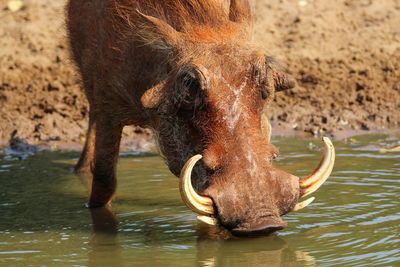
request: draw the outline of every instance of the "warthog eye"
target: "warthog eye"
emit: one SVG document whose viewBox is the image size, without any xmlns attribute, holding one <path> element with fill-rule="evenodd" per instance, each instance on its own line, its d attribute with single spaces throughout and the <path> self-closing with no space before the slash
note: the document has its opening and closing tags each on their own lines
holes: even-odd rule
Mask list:
<svg viewBox="0 0 400 267">
<path fill-rule="evenodd" d="M 183 111 L 192 111 L 198 107 L 202 105 L 202 98 L 201 91 L 202 93 L 201 83 L 199 75 L 195 72 L 191 71 L 183 72 L 178 79 L 178 83 L 180 95 L 178 103 L 179 109 Z"/>
</svg>

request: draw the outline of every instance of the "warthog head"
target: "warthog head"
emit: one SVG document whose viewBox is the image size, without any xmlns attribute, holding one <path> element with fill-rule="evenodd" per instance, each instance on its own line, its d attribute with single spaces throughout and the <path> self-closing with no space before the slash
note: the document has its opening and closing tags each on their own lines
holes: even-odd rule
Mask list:
<svg viewBox="0 0 400 267">
<path fill-rule="evenodd" d="M 180 187 L 182 198 L 188 207 L 200 215 L 200 219 L 211 224 L 217 223 L 237 235 L 266 234 L 284 228 L 286 225 L 281 216 L 291 211 L 300 209 L 312 202 L 313 198 L 300 203 L 298 199 L 315 191 L 329 176 L 334 164 L 334 149 L 328 138 L 324 138 L 325 154 L 318 168 L 308 177 L 301 179 L 273 166 L 272 161 L 278 154 L 277 150 L 270 142 L 271 129 L 267 118 L 262 114 L 276 92 L 294 87 L 295 83 L 293 78 L 276 67 L 273 60 L 248 42 L 251 29 L 250 20 L 251 13 L 246 1 L 231 1 L 229 13 L 229 21 L 209 27 L 192 25 L 184 27 L 171 26 L 161 19 L 141 14 L 140 36 L 145 42 L 167 58 L 168 73 L 156 85 L 145 92 L 141 99 L 143 106 L 153 112 L 155 133 L 157 133 L 161 150 L 171 171 L 180 178 Z"/>
</svg>

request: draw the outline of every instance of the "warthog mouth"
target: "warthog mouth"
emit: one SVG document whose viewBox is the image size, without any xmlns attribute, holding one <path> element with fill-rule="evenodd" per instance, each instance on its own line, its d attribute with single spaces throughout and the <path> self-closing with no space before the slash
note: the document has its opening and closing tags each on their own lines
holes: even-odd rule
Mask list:
<svg viewBox="0 0 400 267">
<path fill-rule="evenodd" d="M 198 161 L 202 159 L 202 155 L 195 155 L 186 162 L 181 172 L 179 182 L 180 193 L 183 201 L 191 210 L 198 214 L 198 219 L 209 225 L 217 225 L 218 223 L 217 216 L 213 201 L 210 197 L 199 195 L 192 186 L 191 177 L 193 168 Z M 300 197 L 305 197 L 315 192 L 327 180 L 331 173 L 335 162 L 335 150 L 333 145 L 329 138 L 323 137 L 324 148 L 323 157 L 318 166 L 309 176 L 299 179 Z M 304 201 L 297 203 L 291 211 L 297 211 L 303 209 L 315 200 L 315 196 Z"/>
</svg>

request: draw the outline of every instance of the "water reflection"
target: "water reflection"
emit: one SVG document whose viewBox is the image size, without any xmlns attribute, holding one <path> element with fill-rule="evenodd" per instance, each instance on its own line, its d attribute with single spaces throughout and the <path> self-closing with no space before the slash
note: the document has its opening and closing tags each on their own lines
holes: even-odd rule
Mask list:
<svg viewBox="0 0 400 267">
<path fill-rule="evenodd" d="M 89 266 L 123 266 L 122 253 L 122 248 L 118 238 L 118 222 L 114 213 L 109 206 L 96 209 L 90 209 L 90 211 L 92 222 L 92 230 L 93 232 L 89 243 L 90 245 L 88 255 Z"/>
<path fill-rule="evenodd" d="M 232 237 L 227 231 L 217 227 L 212 227 L 199 223 L 195 235 L 197 237 L 195 246 L 196 254 L 193 265 L 207 267 L 224 266 L 316 266 L 316 260 L 306 252 L 296 249 L 290 248 L 286 241 L 282 238 L 276 235 L 272 235 L 267 237 L 249 238 L 248 239 Z M 101 265 L 106 266 L 124 266 L 124 262 L 122 254 L 123 248 L 118 238 L 118 222 L 116 216 L 110 207 L 90 210 L 92 221 L 92 229 L 93 233 L 90 242 L 90 250 L 88 254 L 89 262 L 89 266 L 97 266 Z M 143 238 L 146 239 L 146 233 L 142 232 Z"/>
<path fill-rule="evenodd" d="M 316 262 L 314 258 L 307 253 L 299 250 L 294 250 L 290 248 L 285 240 L 274 234 L 267 237 L 247 238 L 236 238 L 231 236 L 226 232 L 217 228 L 202 225 L 198 227 L 197 251 L 197 266 L 211 267 L 218 266 L 315 266 Z"/>
</svg>

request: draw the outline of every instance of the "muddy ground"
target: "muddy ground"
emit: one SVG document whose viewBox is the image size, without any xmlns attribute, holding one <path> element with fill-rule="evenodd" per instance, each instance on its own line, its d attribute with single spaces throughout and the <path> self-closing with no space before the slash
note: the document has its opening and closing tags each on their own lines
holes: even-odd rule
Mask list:
<svg viewBox="0 0 400 267">
<path fill-rule="evenodd" d="M 328 1 L 306 0 L 257 0 L 255 42 L 262 46 L 268 54 L 275 56 L 297 78 L 298 86 L 293 90 L 278 94 L 268 110 L 276 135 L 292 132 L 317 134 L 326 133 L 336 135 L 346 131 L 383 131 L 400 128 L 400 0 L 348 0 Z M 16 136 L 23 138 L 34 144 L 49 144 L 60 147 L 73 144 L 78 148 L 84 140 L 88 111 L 87 104 L 80 87 L 79 79 L 70 60 L 65 34 L 63 7 L 66 1 L 46 0 L 26 0 L 24 8 L 14 13 L 7 9 L 7 1 L 0 0 L 0 146 L 7 144 L 11 133 L 17 131 Z M 147 131 L 127 127 L 123 141 L 125 148 L 146 149 L 151 138 Z"/>
</svg>

